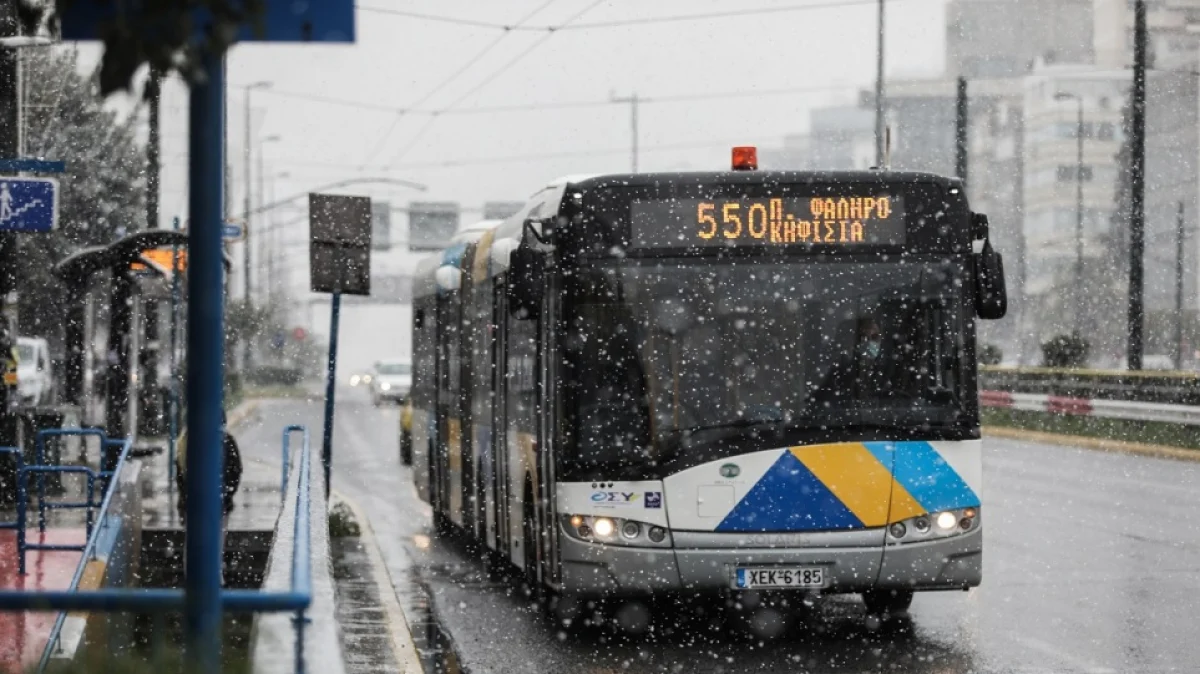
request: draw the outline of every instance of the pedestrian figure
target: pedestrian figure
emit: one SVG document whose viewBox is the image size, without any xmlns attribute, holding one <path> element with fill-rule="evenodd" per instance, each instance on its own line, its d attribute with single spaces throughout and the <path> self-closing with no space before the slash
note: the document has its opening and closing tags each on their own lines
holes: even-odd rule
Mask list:
<svg viewBox="0 0 1200 674">
<path fill-rule="evenodd" d="M 221 487 L 222 501 L 222 550 L 229 516 L 234 507 L 234 497 L 239 487 L 243 469 L 239 446 L 236 440 L 226 429 L 227 419 L 222 410 L 222 450 L 224 454 L 224 464 Z M 178 512 L 181 520 L 186 526 L 187 486 L 187 456 L 188 446 L 186 430 L 183 430 L 177 442 L 176 461 L 176 485 L 178 493 Z M 186 556 L 184 562 L 184 571 L 186 576 Z"/>
</svg>

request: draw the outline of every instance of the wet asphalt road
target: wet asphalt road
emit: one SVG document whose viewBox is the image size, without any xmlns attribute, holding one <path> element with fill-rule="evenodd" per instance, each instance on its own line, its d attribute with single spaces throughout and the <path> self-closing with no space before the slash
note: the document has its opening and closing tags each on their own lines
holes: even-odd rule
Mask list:
<svg viewBox="0 0 1200 674">
<path fill-rule="evenodd" d="M 429 542 L 429 510 L 416 499 L 407 470 L 398 465 L 397 410 L 373 408 L 357 391 L 341 392 L 335 435 L 334 488 L 356 500 L 368 516 L 403 606 L 418 577 L 429 588 L 439 618 L 468 672 L 566 672 L 577 674 L 620 672 L 894 672 L 906 674 L 1110 672 L 1115 673 L 1200 672 L 1200 465 L 995 439 L 985 442 L 985 570 L 983 586 L 972 591 L 917 595 L 909 620 L 877 624 L 855 599 L 829 598 L 818 601 L 782 639 L 762 645 L 731 625 L 669 613 L 659 617 L 654 638 L 629 640 L 597 627 L 567 635 L 542 618 L 512 585 L 485 580 L 481 567 L 456 546 Z M 308 423 L 319 448 L 321 406 L 315 402 L 267 401 L 237 433 L 245 455 L 277 461 L 280 429 L 288 423 Z"/>
</svg>

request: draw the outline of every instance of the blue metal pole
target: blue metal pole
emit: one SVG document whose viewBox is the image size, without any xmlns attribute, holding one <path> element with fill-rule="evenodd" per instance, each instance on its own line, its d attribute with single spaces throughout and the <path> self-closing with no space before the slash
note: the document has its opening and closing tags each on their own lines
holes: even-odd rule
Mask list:
<svg viewBox="0 0 1200 674">
<path fill-rule="evenodd" d="M 332 443 L 334 418 L 336 371 L 341 293 L 333 293 L 331 303 L 331 316 L 326 395 L 322 454 L 325 482 L 325 498 L 329 497 L 331 481 Z"/>
<path fill-rule="evenodd" d="M 46 513 L 44 505 L 46 501 L 46 487 L 44 474 L 38 474 L 38 495 L 39 531 L 44 534 L 46 526 Z M 46 465 L 45 454 L 44 434 L 37 434 L 35 444 L 36 448 L 35 452 L 38 465 Z"/>
<path fill-rule="evenodd" d="M 221 417 L 223 398 L 224 346 L 223 312 L 222 219 L 224 182 L 225 66 L 223 55 L 209 53 L 203 56 L 203 83 L 193 85 L 190 97 L 189 141 L 189 286 L 187 356 L 187 429 L 190 450 L 186 458 L 187 491 L 185 617 L 188 658 L 200 672 L 220 672 L 222 527 L 221 483 L 223 468 Z"/>
<path fill-rule="evenodd" d="M 283 432 L 282 443 L 282 464 L 281 487 L 281 500 L 286 501 L 288 476 L 289 472 L 290 464 L 289 446 L 291 427 L 287 427 Z"/>
<path fill-rule="evenodd" d="M 95 474 L 89 471 L 86 476 L 87 490 L 86 525 L 86 535 L 90 538 L 94 522 L 94 507 L 98 507 L 99 504 L 94 504 Z"/>
<path fill-rule="evenodd" d="M 17 519 L 18 523 L 17 532 L 18 570 L 20 576 L 26 575 L 26 556 L 25 552 L 26 546 L 27 504 L 27 489 L 22 471 L 18 468 L 17 481 Z M 18 460 L 18 467 L 21 467 Z"/>
<path fill-rule="evenodd" d="M 180 282 L 179 271 L 177 267 L 172 269 L 171 312 L 171 327 L 169 364 L 170 380 L 168 405 L 169 423 L 168 450 L 168 492 L 173 498 L 176 475 L 176 458 L 178 430 L 179 392 L 178 382 L 177 357 L 178 318 Z M 178 265 L 179 248 L 176 244 L 173 248 L 173 265 Z M 173 221 L 174 231 L 180 231 L 180 219 L 176 216 Z"/>
</svg>

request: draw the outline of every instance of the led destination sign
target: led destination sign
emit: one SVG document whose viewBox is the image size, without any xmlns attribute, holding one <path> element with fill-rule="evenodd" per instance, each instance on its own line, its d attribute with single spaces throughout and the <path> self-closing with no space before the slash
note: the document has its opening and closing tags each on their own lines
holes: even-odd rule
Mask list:
<svg viewBox="0 0 1200 674">
<path fill-rule="evenodd" d="M 885 195 L 864 196 L 785 198 L 778 197 L 701 199 L 635 200 L 631 206 L 631 246 L 643 248 L 667 248 L 818 245 L 837 246 L 904 245 L 906 222 L 902 197 Z"/>
</svg>

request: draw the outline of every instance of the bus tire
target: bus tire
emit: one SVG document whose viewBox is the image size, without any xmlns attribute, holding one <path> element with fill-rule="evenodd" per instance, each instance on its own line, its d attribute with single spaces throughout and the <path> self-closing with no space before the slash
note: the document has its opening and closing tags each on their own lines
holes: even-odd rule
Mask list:
<svg viewBox="0 0 1200 674">
<path fill-rule="evenodd" d="M 412 448 L 411 433 L 403 431 L 400 433 L 399 448 L 399 458 L 402 466 L 412 466 Z"/>
<path fill-rule="evenodd" d="M 450 519 L 443 513 L 435 510 L 433 516 L 433 530 L 435 537 L 444 539 L 451 538 L 454 532 L 454 526 Z"/>
<path fill-rule="evenodd" d="M 863 600 L 869 614 L 886 616 L 906 612 L 911 605 L 914 595 L 913 590 L 891 589 L 876 589 L 863 592 Z"/>
</svg>

